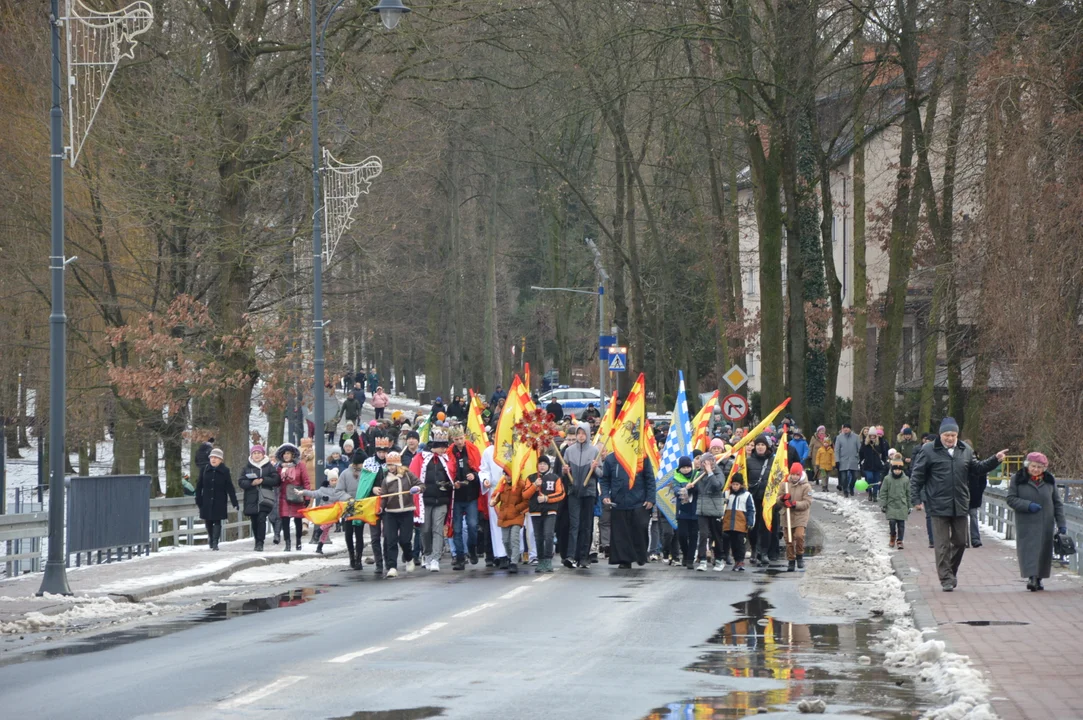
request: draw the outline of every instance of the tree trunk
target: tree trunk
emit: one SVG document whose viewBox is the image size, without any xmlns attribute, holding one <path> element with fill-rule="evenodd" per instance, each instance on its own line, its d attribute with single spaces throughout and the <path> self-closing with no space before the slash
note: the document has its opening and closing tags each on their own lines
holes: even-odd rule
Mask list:
<svg viewBox="0 0 1083 720">
<path fill-rule="evenodd" d="M 124 408 L 118 407 L 116 413 L 116 419 L 114 433 L 113 459 L 112 474 L 125 475 L 137 475 L 141 473 L 140 462 L 142 446 L 140 430 L 137 423 Z"/>
<path fill-rule="evenodd" d="M 142 433 L 143 443 L 144 465 L 144 473 L 151 477 L 151 497 L 159 497 L 163 495 L 159 465 L 158 435 L 148 428 Z"/>
</svg>

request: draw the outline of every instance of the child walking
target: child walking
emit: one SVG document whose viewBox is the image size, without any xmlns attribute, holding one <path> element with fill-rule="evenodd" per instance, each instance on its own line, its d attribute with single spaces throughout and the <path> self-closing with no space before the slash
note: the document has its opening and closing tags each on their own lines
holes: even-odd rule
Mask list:
<svg viewBox="0 0 1083 720">
<path fill-rule="evenodd" d="M 901 455 L 897 455 L 891 460 L 890 471 L 882 483 L 879 495 L 880 505 L 888 520 L 890 536 L 889 547 L 896 548 L 902 551 L 905 532 L 906 522 L 911 507 L 910 494 L 910 480 L 905 474 L 905 460 Z"/>
<path fill-rule="evenodd" d="M 745 489 L 743 476 L 736 472 L 730 480 L 729 487 L 723 498 L 724 502 L 723 529 L 733 556 L 734 564 L 733 571 L 741 572 L 745 571 L 744 563 L 745 549 L 745 539 L 750 529 L 755 527 L 756 516 L 753 496 Z"/>
<path fill-rule="evenodd" d="M 540 455 L 537 464 L 537 473 L 531 476 L 535 491 L 529 498 L 529 510 L 533 526 L 533 532 L 538 552 L 538 563 L 535 573 L 553 573 L 552 565 L 557 509 L 565 496 L 565 491 L 559 477 L 550 471 L 551 462 L 547 455 Z"/>
<path fill-rule="evenodd" d="M 789 476 L 783 484 L 782 493 L 775 504 L 783 509 L 779 515 L 785 538 L 788 564 L 787 571 L 792 573 L 797 568 L 804 569 L 804 553 L 805 537 L 811 506 L 812 489 L 807 480 L 803 466 L 799 463 L 792 463 Z"/>
<path fill-rule="evenodd" d="M 703 477 L 698 482 L 696 489 L 698 496 L 698 503 L 697 507 L 699 532 L 698 555 L 699 559 L 697 570 L 704 571 L 708 570 L 707 557 L 708 542 L 713 547 L 713 571 L 720 571 L 724 570 L 727 547 L 722 528 L 722 518 L 724 507 L 725 475 L 722 468 L 718 466 L 712 453 L 706 453 L 700 456 Z"/>
<path fill-rule="evenodd" d="M 506 569 L 511 573 L 518 573 L 518 561 L 521 556 L 521 534 L 530 506 L 530 500 L 538 490 L 537 486 L 521 476 L 513 483 L 510 478 L 505 476 L 491 494 L 489 505 L 497 511 L 497 522 L 500 529 L 504 547 L 507 551 L 506 557 L 499 558 L 499 568 Z"/>
</svg>

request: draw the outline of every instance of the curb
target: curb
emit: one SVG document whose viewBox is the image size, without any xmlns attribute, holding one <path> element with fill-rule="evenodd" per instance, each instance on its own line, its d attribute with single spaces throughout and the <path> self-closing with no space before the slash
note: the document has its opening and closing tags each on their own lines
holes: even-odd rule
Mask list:
<svg viewBox="0 0 1083 720">
<path fill-rule="evenodd" d="M 920 630 L 935 629 L 939 627 L 931 608 L 925 600 L 915 580 L 917 573 L 912 571 L 902 554 L 894 554 L 891 559 L 893 571 L 902 583 L 902 587 L 906 601 L 911 604 L 911 614 L 916 628 Z"/>
<path fill-rule="evenodd" d="M 210 572 L 190 576 L 174 581 L 151 586 L 129 593 L 110 593 L 106 595 L 116 600 L 122 599 L 128 602 L 137 603 L 153 597 L 209 582 L 215 582 L 227 579 L 235 573 L 252 568 L 287 563 L 296 560 L 318 559 L 322 557 L 336 557 L 341 551 L 322 556 L 312 553 L 284 554 L 244 559 L 225 568 Z"/>
</svg>

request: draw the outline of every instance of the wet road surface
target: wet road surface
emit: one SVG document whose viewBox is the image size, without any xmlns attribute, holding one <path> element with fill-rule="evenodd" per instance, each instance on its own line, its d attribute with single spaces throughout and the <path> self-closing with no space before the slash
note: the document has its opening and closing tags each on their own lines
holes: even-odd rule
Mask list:
<svg viewBox="0 0 1083 720">
<path fill-rule="evenodd" d="M 362 575 L 346 570 L 328 573 L 308 586 L 254 600 L 236 600 L 166 622 L 146 623 L 4 657 L 0 672 L 0 704 L 6 717 L 61 718 L 335 718 L 401 720 L 416 718 L 682 718 L 789 717 L 803 699 L 822 698 L 836 717 L 919 718 L 924 710 L 907 675 L 888 674 L 874 648 L 879 621 L 808 617 L 799 589 L 799 574 L 699 572 L 657 565 L 622 572 L 600 564 L 587 571 L 511 575 L 477 566 L 463 573 L 413 573 L 392 581 L 375 579 L 370 566 Z"/>
</svg>

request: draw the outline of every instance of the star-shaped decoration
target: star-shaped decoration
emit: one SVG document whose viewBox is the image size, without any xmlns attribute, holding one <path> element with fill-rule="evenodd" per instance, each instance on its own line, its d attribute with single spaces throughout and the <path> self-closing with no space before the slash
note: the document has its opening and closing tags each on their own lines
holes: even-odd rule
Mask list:
<svg viewBox="0 0 1083 720">
<path fill-rule="evenodd" d="M 123 58 L 134 59 L 135 49 L 138 43 L 132 39 L 126 31 L 122 31 L 117 37 L 112 44 L 115 62 L 119 62 Z"/>
</svg>

